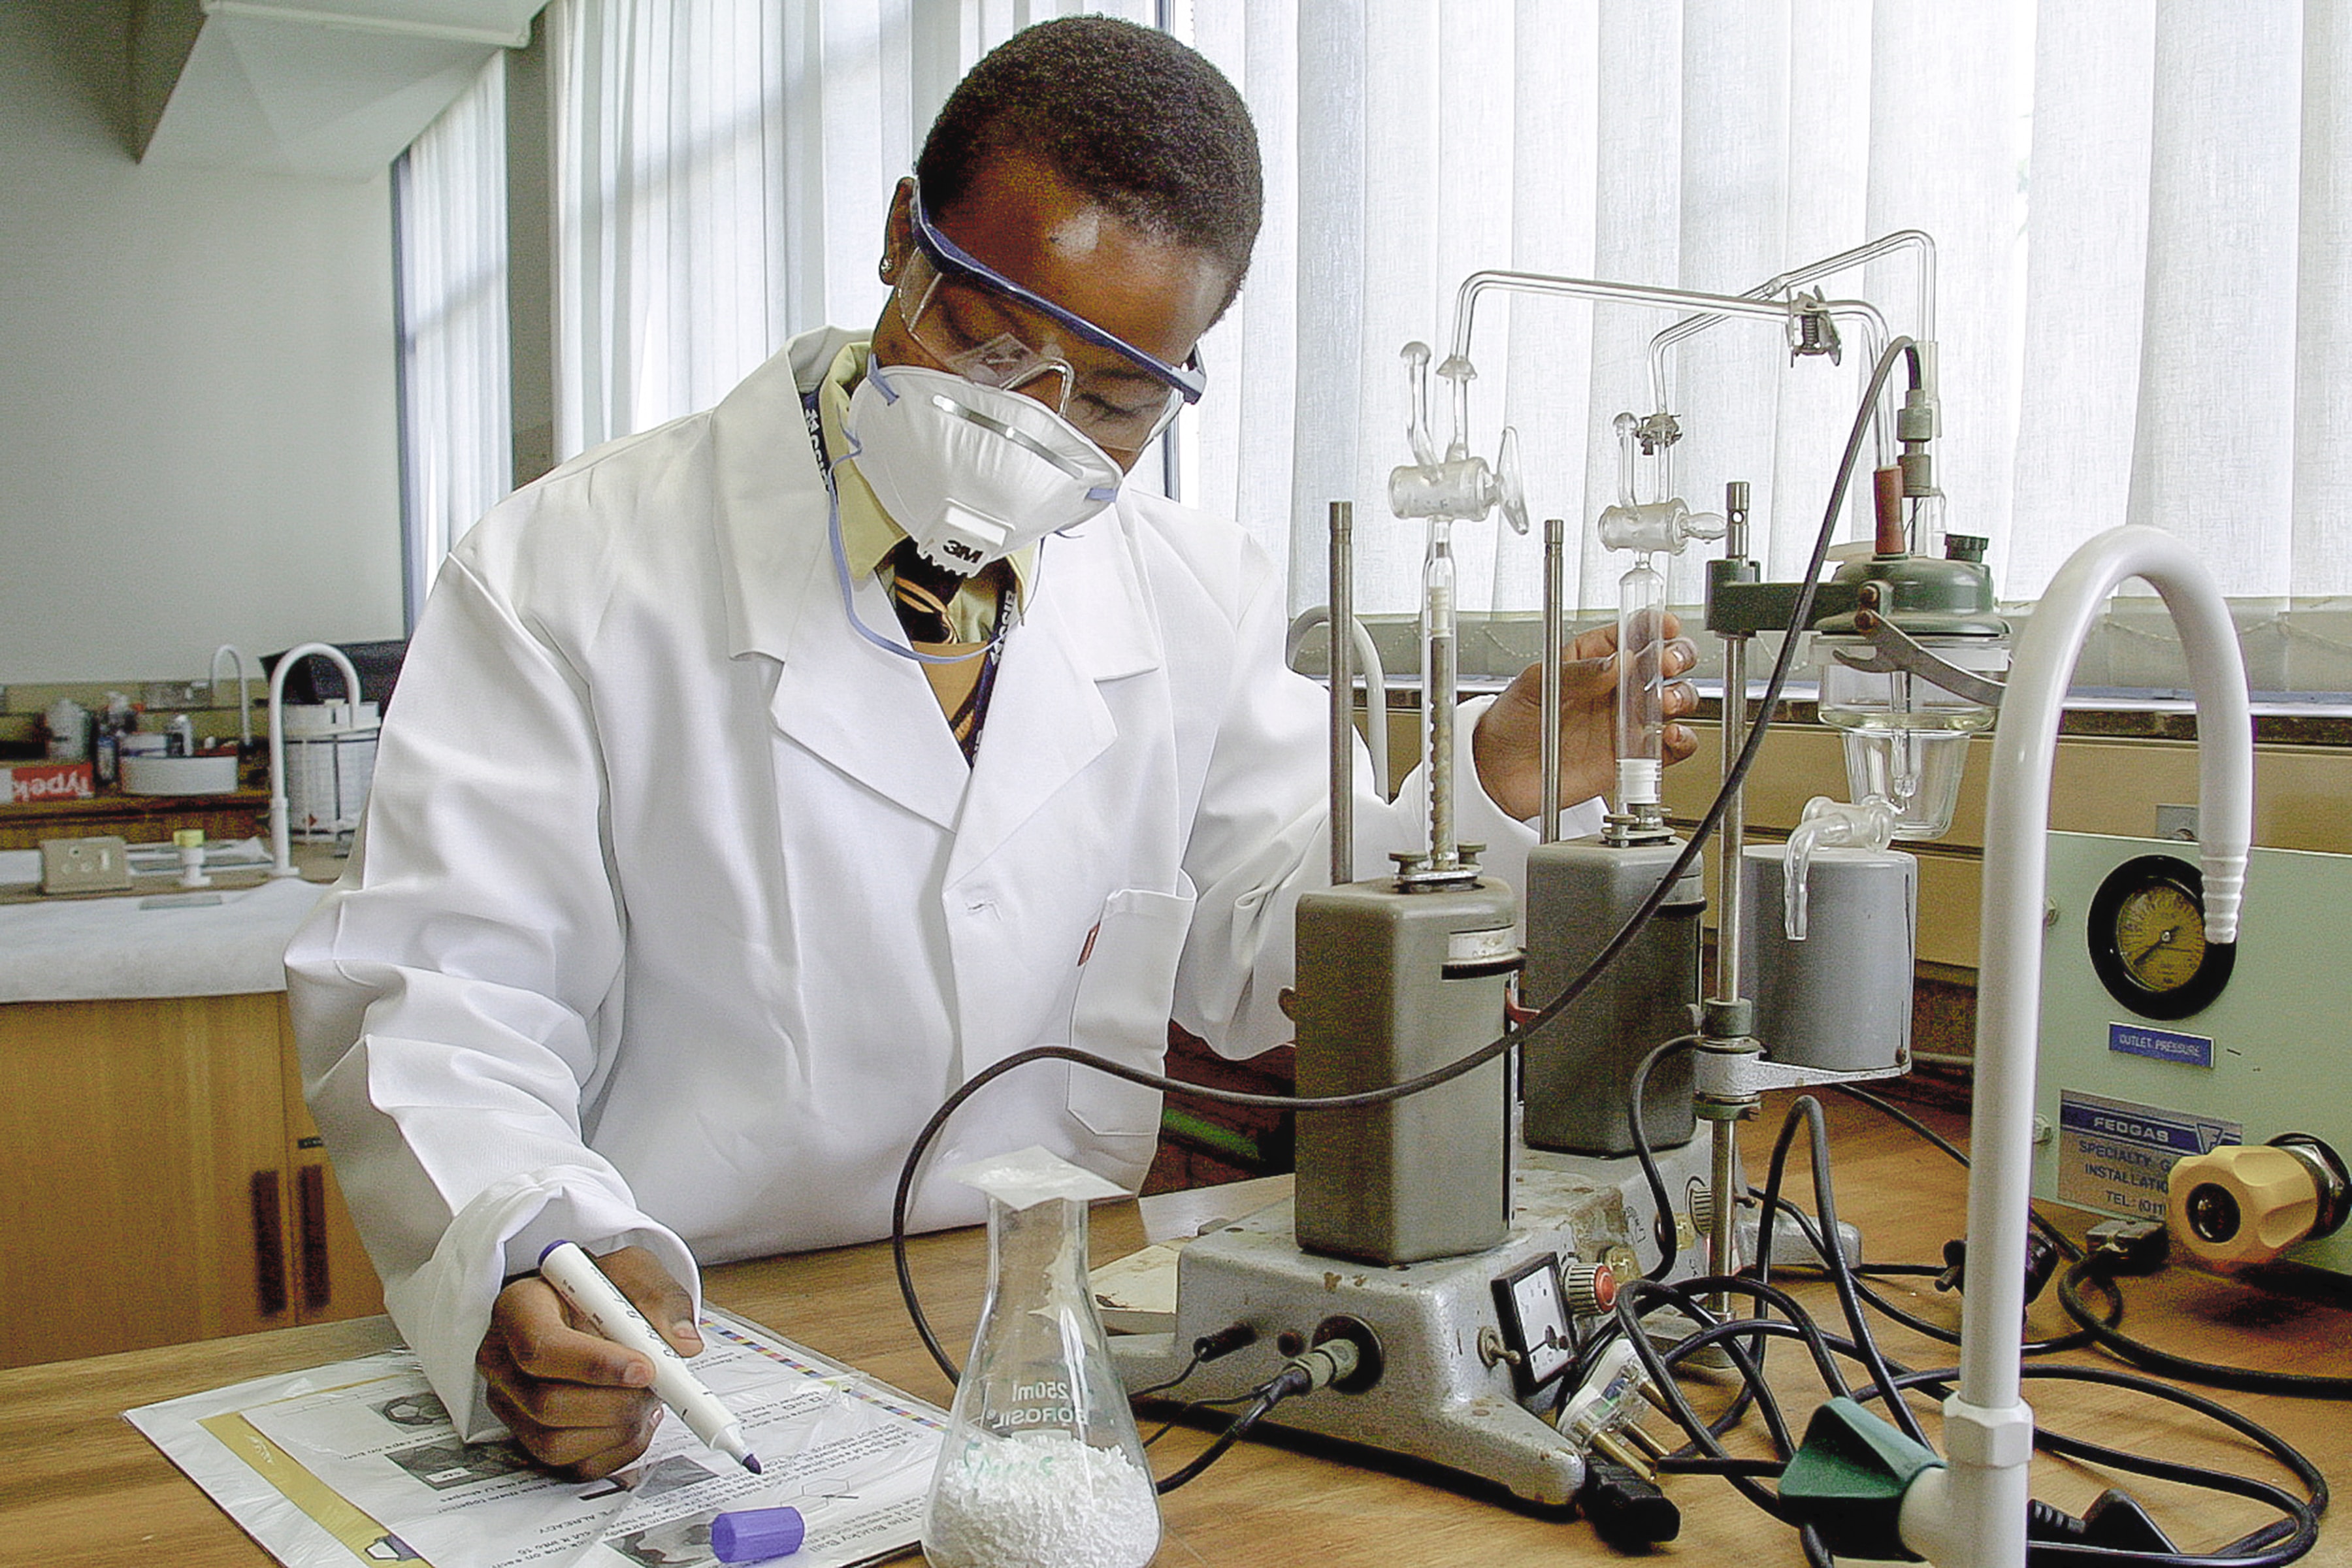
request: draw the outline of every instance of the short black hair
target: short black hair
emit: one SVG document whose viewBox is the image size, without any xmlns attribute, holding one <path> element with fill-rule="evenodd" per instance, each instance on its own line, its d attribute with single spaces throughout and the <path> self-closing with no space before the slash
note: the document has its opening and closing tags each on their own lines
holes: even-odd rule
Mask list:
<svg viewBox="0 0 2352 1568">
<path fill-rule="evenodd" d="M 936 216 L 954 207 L 990 157 L 1011 152 L 1033 153 L 1127 223 L 1218 256 L 1234 274 L 1223 304 L 1229 304 L 1246 269 L 1261 220 L 1263 197 L 1258 144 L 1247 110 L 1228 79 L 1201 55 L 1158 29 L 1103 16 L 1052 19 L 1025 28 L 986 55 L 953 90 L 926 138 L 915 171 L 926 209 Z"/>
</svg>

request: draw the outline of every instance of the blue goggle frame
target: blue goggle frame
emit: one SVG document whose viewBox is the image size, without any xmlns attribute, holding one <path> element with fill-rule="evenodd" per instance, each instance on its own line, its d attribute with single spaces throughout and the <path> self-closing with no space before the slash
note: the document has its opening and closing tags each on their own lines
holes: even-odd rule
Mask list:
<svg viewBox="0 0 2352 1568">
<path fill-rule="evenodd" d="M 910 194 L 910 213 L 916 243 L 943 273 L 958 275 L 981 283 L 1044 315 L 1087 343 L 1117 353 L 1179 392 L 1186 405 L 1197 403 L 1206 387 L 1205 373 L 1197 346 L 1182 365 L 1172 365 L 1136 347 L 1090 321 L 1008 278 L 967 253 L 929 221 L 918 186 Z"/>
</svg>

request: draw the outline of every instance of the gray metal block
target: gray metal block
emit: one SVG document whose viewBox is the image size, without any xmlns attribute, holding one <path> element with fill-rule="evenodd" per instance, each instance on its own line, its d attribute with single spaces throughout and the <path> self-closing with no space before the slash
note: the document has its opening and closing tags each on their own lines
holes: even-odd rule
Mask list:
<svg viewBox="0 0 2352 1568">
<path fill-rule="evenodd" d="M 1695 1027 L 1690 1009 L 1699 994 L 1700 916 L 1705 905 L 1703 872 L 1696 862 L 1652 921 L 1583 995 L 1527 1037 L 1521 1055 L 1526 1140 L 1531 1147 L 1584 1155 L 1623 1155 L 1633 1151 L 1628 1099 L 1633 1072 L 1650 1049 Z M 1529 1005 L 1546 1007 L 1576 978 L 1651 892 L 1682 850 L 1676 842 L 1612 847 L 1591 839 L 1540 845 L 1528 857 L 1528 963 L 1521 988 Z M 1695 1132 L 1692 1056 L 1683 1052 L 1659 1064 L 1644 1095 L 1643 1130 L 1654 1149 L 1684 1144 Z"/>
<path fill-rule="evenodd" d="M 1364 881 L 1306 894 L 1297 906 L 1297 1082 L 1300 1095 L 1325 1096 L 1385 1088 L 1458 1060 L 1500 1035 L 1516 911 L 1511 890 L 1491 880 L 1457 889 L 1402 893 L 1388 881 Z M 1405 1100 L 1353 1110 L 1300 1112 L 1297 1121 L 1297 1236 L 1300 1246 L 1328 1255 L 1388 1265 L 1478 1251 L 1499 1243 L 1509 1229 L 1507 1078 L 1500 1057 L 1452 1082 Z M 1495 950 L 1498 941 L 1503 963 L 1464 963 L 1463 953 Z"/>
</svg>

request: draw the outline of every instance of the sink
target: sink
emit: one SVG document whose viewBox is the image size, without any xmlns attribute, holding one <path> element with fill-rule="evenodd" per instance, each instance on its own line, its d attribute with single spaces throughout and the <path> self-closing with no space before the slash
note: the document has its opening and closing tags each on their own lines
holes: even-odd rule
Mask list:
<svg viewBox="0 0 2352 1568">
<path fill-rule="evenodd" d="M 142 795 L 194 795 L 235 793 L 237 785 L 238 760 L 234 752 L 211 755 L 189 756 L 131 755 L 121 759 L 121 787 L 125 794 Z"/>
</svg>

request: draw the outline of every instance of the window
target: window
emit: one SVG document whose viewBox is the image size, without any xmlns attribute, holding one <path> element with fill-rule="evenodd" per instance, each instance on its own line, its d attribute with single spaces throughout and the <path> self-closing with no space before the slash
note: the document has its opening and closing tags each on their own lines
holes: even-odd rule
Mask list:
<svg viewBox="0 0 2352 1568">
<path fill-rule="evenodd" d="M 456 539 L 510 488 L 504 60 L 493 57 L 475 83 L 397 161 L 394 173 L 407 620 L 412 630 L 441 560 Z"/>
</svg>

